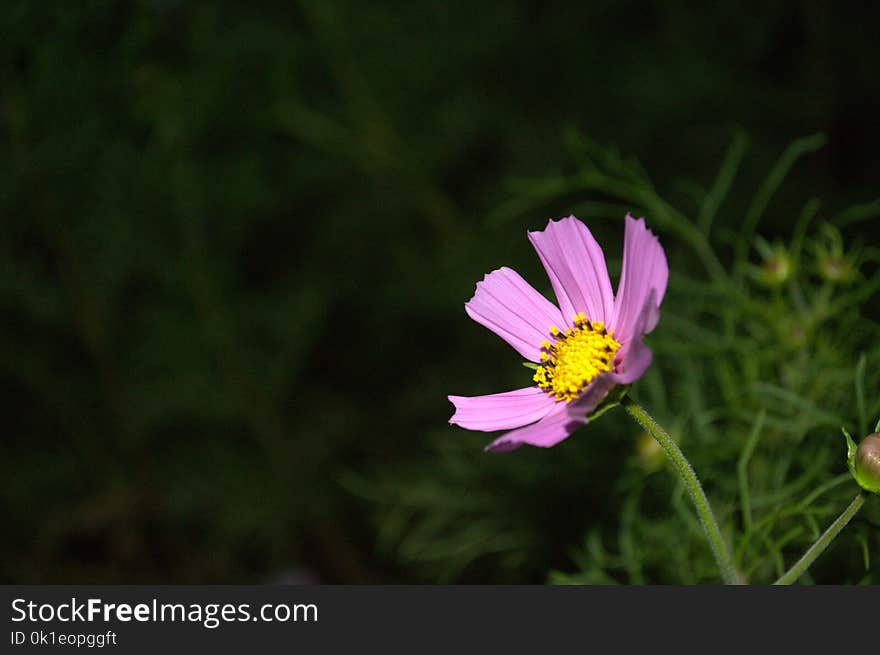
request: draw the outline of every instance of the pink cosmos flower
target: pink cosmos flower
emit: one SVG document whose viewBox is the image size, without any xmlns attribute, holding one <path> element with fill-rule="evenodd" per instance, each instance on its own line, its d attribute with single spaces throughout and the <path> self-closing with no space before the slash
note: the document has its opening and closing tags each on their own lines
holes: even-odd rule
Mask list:
<svg viewBox="0 0 880 655">
<path fill-rule="evenodd" d="M 582 425 L 615 385 L 627 385 L 641 377 L 651 363 L 652 353 L 643 341 L 643 335 L 652 331 L 659 320 L 659 308 L 667 287 L 668 267 L 663 248 L 643 220 L 626 215 L 623 263 L 617 294 L 613 294 L 603 252 L 587 227 L 574 216 L 550 222 L 545 230 L 527 233 L 550 279 L 559 307 L 555 306 L 510 268 L 503 267 L 486 275 L 465 307 L 469 316 L 501 337 L 524 357 L 536 365 L 531 386 L 507 392 L 476 397 L 448 396 L 456 410 L 449 422 L 467 429 L 484 431 L 511 430 L 491 443 L 486 450 L 507 451 L 525 444 L 549 448 L 569 437 L 578 426 Z"/>
</svg>

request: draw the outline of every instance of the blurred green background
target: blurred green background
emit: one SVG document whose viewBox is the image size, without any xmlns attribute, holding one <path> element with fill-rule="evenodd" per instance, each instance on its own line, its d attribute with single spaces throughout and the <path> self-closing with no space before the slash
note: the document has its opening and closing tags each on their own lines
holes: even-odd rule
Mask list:
<svg viewBox="0 0 880 655">
<path fill-rule="evenodd" d="M 845 505 L 855 488 L 842 480 L 818 506 L 775 515 L 845 470 L 841 424 L 857 432 L 880 411 L 873 251 L 880 144 L 879 9 L 854 3 L 691 2 L 179 2 L 173 1 L 11 2 L 1 7 L 3 83 L 0 87 L 1 392 L 5 408 L 0 463 L 3 516 L 0 579 L 15 583 L 471 582 L 712 582 L 712 560 L 674 476 L 649 459 L 634 423 L 614 411 L 555 449 L 485 455 L 486 435 L 450 428 L 448 394 L 490 393 L 529 384 L 515 351 L 466 317 L 462 307 L 485 272 L 509 264 L 545 293 L 550 288 L 524 234 L 573 211 L 590 225 L 617 270 L 626 210 L 645 214 L 669 253 L 671 287 L 653 345 L 657 364 L 635 393 L 674 430 L 701 475 L 751 580 L 766 581 Z M 804 215 L 803 257 L 795 262 L 827 311 L 799 339 L 772 329 L 792 314 L 784 297 L 751 284 L 745 262 L 762 263 L 752 235 L 737 233 L 774 164 L 792 140 L 822 132 L 768 200 L 756 232 L 788 245 Z M 878 552 L 876 507 L 870 507 L 810 573 L 815 582 L 874 581 L 869 555 Z M 695 257 L 685 224 L 656 199 L 663 198 L 696 220 L 725 160 L 733 182 L 707 238 L 733 282 L 713 278 Z M 821 222 L 835 219 L 847 248 L 862 247 L 859 272 L 838 306 L 815 270 Z M 737 464 L 762 410 L 768 434 L 753 449 L 754 521 L 742 513 Z M 594 184 L 571 183 L 597 164 L 603 172 Z M 772 312 L 749 314 L 745 295 Z M 611 178 L 632 181 L 621 193 Z"/>
</svg>

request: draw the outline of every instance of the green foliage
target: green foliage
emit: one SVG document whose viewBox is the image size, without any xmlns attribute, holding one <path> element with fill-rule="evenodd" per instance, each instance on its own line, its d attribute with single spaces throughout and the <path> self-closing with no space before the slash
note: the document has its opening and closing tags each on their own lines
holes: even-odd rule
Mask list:
<svg viewBox="0 0 880 655">
<path fill-rule="evenodd" d="M 615 227 L 621 226 L 617 202 L 646 217 L 670 253 L 670 290 L 663 305 L 661 324 L 649 340 L 656 356 L 650 374 L 630 390 L 675 435 L 707 487 L 744 581 L 770 583 L 810 544 L 845 505 L 855 488 L 845 469 L 845 452 L 837 431 L 843 425 L 864 434 L 880 410 L 880 383 L 880 326 L 860 310 L 880 287 L 880 270 L 864 266 L 853 272 L 861 281 L 853 288 L 846 280 L 819 275 L 815 259 L 832 232 L 814 199 L 792 221 L 792 232 L 773 250 L 755 233 L 785 175 L 799 157 L 823 143 L 819 136 L 801 140 L 785 151 L 758 190 L 744 220 L 728 219 L 713 229 L 741 162 L 742 137 L 737 135 L 709 192 L 680 209 L 660 196 L 638 163 L 570 134 L 568 142 L 579 165 L 570 175 L 520 183 L 514 196 L 490 221 L 517 220 L 519 211 L 537 214 L 562 190 L 575 210 L 583 202 L 592 217 L 618 214 Z M 435 564 L 448 579 L 482 557 L 513 578 L 537 574 L 561 547 L 571 552 L 571 565 L 556 568 L 549 576 L 550 583 L 693 583 L 717 581 L 717 572 L 693 509 L 671 470 L 646 471 L 644 453 L 626 456 L 636 430 L 619 410 L 584 428 L 550 453 L 525 449 L 503 456 L 449 457 L 462 446 L 439 442 L 435 470 L 419 479 L 420 494 L 412 495 L 413 481 L 402 477 L 397 485 L 385 483 L 377 499 L 385 502 L 383 545 L 405 555 L 404 561 Z M 876 581 L 870 568 L 852 554 L 878 550 L 878 507 L 874 504 L 815 566 L 811 580 L 826 582 Z M 756 255 L 771 258 L 775 252 L 787 252 L 789 274 L 769 285 L 764 277 L 746 275 Z M 544 535 L 533 522 L 541 513 L 586 533 L 581 547 L 558 543 L 559 527 Z M 575 509 L 590 503 L 604 503 L 612 519 L 589 518 Z M 596 499 L 594 481 L 601 473 L 614 479 Z M 571 497 L 560 497 L 563 481 L 579 480 Z M 540 497 L 541 510 L 527 519 L 535 501 L 512 500 L 520 496 Z M 472 434 L 447 434 L 446 441 L 474 441 Z M 440 511 L 438 502 L 453 498 L 457 509 Z M 834 235 L 832 248 L 841 255 L 843 243 Z M 486 494 L 497 494 L 505 502 L 487 503 Z M 456 549 L 438 550 L 440 542 L 458 545 Z M 505 473 L 499 480 L 489 476 L 488 470 Z M 720 225 L 741 225 L 736 231 L 721 229 Z M 500 538 L 504 545 L 503 558 L 496 551 Z M 589 222 L 604 234 L 604 223 Z"/>
<path fill-rule="evenodd" d="M 486 456 L 483 436 L 448 428 L 446 393 L 482 394 L 522 384 L 529 376 L 505 345 L 469 321 L 460 308 L 483 273 L 507 263 L 538 284 L 543 274 L 523 235 L 572 211 L 588 221 L 611 257 L 618 257 L 624 213 L 641 208 L 669 251 L 674 278 L 654 340 L 656 364 L 632 391 L 683 443 L 754 579 L 770 579 L 776 552 L 788 561 L 845 501 L 845 482 L 793 514 L 777 513 L 844 471 L 836 430 L 871 424 L 878 413 L 876 332 L 877 248 L 869 234 L 880 200 L 829 213 L 802 198 L 820 192 L 841 206 L 871 197 L 880 174 L 876 152 L 875 20 L 837 4 L 748 7 L 728 0 L 694 11 L 684 4 L 489 2 L 356 2 L 345 0 L 186 3 L 178 0 L 95 0 L 87 3 L 8 1 L 0 5 L 0 165 L 0 387 L 5 409 L 0 461 L 1 582 L 252 582 L 303 569 L 326 581 L 546 581 L 549 569 L 596 581 L 713 581 L 712 561 L 686 499 L 642 435 L 616 408 L 558 449 Z M 817 581 L 859 580 L 877 544 L 871 503 L 813 571 Z M 739 228 L 746 216 L 767 244 L 784 244 L 798 275 L 781 287 L 759 287 L 750 274 L 763 263 Z M 819 145 L 817 136 L 799 141 L 775 169 L 772 162 L 792 137 L 822 128 L 830 141 L 805 170 L 796 156 Z M 863 354 L 865 363 L 854 395 L 854 368 Z M 620 146 L 599 149 L 581 134 Z M 742 124 L 727 149 L 729 123 Z M 644 167 L 618 153 L 637 152 Z"/>
</svg>

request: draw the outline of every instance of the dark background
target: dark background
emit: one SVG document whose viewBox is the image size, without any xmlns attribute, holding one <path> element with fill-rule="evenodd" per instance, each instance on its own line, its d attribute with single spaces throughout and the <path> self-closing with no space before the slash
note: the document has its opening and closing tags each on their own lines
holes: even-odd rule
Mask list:
<svg viewBox="0 0 880 655">
<path fill-rule="evenodd" d="M 571 169 L 563 135 L 570 129 L 638 158 L 662 194 L 686 193 L 689 180 L 708 187 L 733 135 L 742 129 L 751 144 L 737 182 L 751 193 L 789 141 L 813 132 L 825 132 L 828 145 L 796 167 L 760 226 L 766 237 L 787 233 L 804 199 L 816 194 L 837 208 L 874 199 L 880 174 L 879 8 L 858 3 L 690 2 L 339 2 L 192 3 L 159 1 L 5 3 L 0 7 L 2 79 L 0 86 L 0 249 L 0 395 L 4 400 L 0 473 L 3 513 L 0 576 L 5 582 L 257 582 L 283 579 L 349 583 L 451 580 L 466 582 L 543 582 L 549 568 L 570 566 L 568 547 L 579 540 L 586 523 L 607 521 L 617 510 L 604 502 L 629 443 L 600 447 L 612 464 L 584 480 L 557 481 L 550 494 L 531 487 L 509 511 L 527 513 L 531 561 L 496 567 L 490 558 L 444 574 L 386 544 L 380 486 L 405 471 L 413 498 L 433 472 L 431 443 L 456 441 L 479 463 L 487 436 L 448 428 L 447 393 L 478 394 L 509 388 L 519 365 L 507 347 L 467 319 L 462 308 L 482 274 L 505 263 L 544 289 L 546 282 L 524 236 L 572 209 L 565 200 L 503 223 L 485 219 L 516 191 L 516 178 L 548 177 Z M 448 497 L 483 495 L 501 507 L 510 500 L 492 477 L 500 466 L 528 470 L 529 457 L 551 462 L 596 451 L 517 452 L 467 488 L 447 488 Z M 607 253 L 619 254 L 622 222 L 594 228 Z M 736 223 L 749 199 L 735 190 L 720 225 Z M 586 513 L 574 523 L 565 518 L 573 496 Z M 675 275 L 679 247 L 664 240 Z M 870 240 L 874 225 L 865 222 L 856 237 Z"/>
</svg>

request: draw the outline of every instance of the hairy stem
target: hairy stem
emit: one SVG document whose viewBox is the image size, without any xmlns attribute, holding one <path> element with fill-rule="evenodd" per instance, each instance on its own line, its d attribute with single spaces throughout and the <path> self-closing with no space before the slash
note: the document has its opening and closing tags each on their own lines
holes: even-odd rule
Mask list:
<svg viewBox="0 0 880 655">
<path fill-rule="evenodd" d="M 773 584 L 778 585 L 789 585 L 796 581 L 825 550 L 861 508 L 865 501 L 865 494 L 860 492 L 840 515 L 794 565 Z"/>
<path fill-rule="evenodd" d="M 656 439 L 674 465 L 695 506 L 699 518 L 713 552 L 723 580 L 725 584 L 738 584 L 738 577 L 732 559 L 706 495 L 691 465 L 676 443 L 662 427 L 637 403 L 627 396 L 620 402 L 631 417 Z"/>
</svg>

